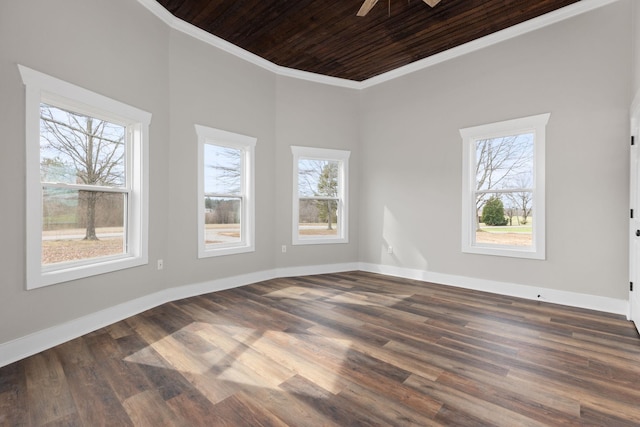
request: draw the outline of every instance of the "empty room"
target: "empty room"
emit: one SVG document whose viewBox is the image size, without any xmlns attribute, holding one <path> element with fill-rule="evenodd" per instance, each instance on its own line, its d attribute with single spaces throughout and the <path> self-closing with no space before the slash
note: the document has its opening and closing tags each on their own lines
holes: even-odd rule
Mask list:
<svg viewBox="0 0 640 427">
<path fill-rule="evenodd" d="M 634 0 L 330 0 L 326 1 L 188 0 L 0 0 L 0 225 L 0 426 L 352 426 L 477 426 L 640 426 L 640 4 Z"/>
</svg>

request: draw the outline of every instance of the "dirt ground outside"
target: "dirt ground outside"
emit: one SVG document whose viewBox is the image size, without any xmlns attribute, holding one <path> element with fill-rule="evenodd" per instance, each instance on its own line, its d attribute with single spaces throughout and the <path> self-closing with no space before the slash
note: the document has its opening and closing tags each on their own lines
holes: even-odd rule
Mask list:
<svg viewBox="0 0 640 427">
<path fill-rule="evenodd" d="M 236 243 L 241 241 L 241 228 L 240 224 L 205 224 L 205 244 L 210 245 L 224 243 Z"/>
<path fill-rule="evenodd" d="M 241 239 L 241 229 L 240 224 L 205 224 L 205 244 L 210 245 L 239 242 Z M 337 224 L 333 224 L 331 229 L 328 228 L 326 223 L 301 223 L 299 226 L 299 234 L 303 236 L 336 236 L 338 232 L 337 228 Z"/>
<path fill-rule="evenodd" d="M 523 218 L 513 217 L 512 221 L 512 225 L 498 226 L 488 226 L 482 222 L 478 224 L 479 230 L 476 231 L 475 242 L 479 244 L 489 244 L 509 246 L 524 247 L 532 246 L 533 242 L 533 216 L 528 216 L 525 224 L 523 224 Z"/>
<path fill-rule="evenodd" d="M 48 230 L 42 232 L 42 264 L 47 265 L 65 262 L 69 262 L 124 254 L 123 227 L 99 227 L 95 229 L 99 240 L 84 240 L 86 230 L 84 228 Z M 206 224 L 206 244 L 235 242 L 240 241 L 240 224 Z"/>
<path fill-rule="evenodd" d="M 338 232 L 338 225 L 334 222 L 331 229 L 328 228 L 327 223 L 300 223 L 298 229 L 299 235 L 304 236 L 336 236 Z"/>
<path fill-rule="evenodd" d="M 99 240 L 93 241 L 84 240 L 85 229 L 70 229 L 50 231 L 42 231 L 42 264 L 45 265 L 124 254 L 123 237 L 123 227 L 104 227 L 96 229 Z M 495 230 L 485 229 L 476 232 L 476 243 L 485 244 L 494 244 L 526 247 L 532 244 L 532 232 L 506 232 L 499 228 Z M 240 237 L 240 224 L 207 224 L 206 229 L 207 234 L 206 239 L 206 244 L 239 241 Z M 300 235 L 310 236 L 337 235 L 337 223 L 329 230 L 326 224 L 300 224 L 299 231 Z"/>
<path fill-rule="evenodd" d="M 478 231 L 476 234 L 476 243 L 505 245 L 512 246 L 520 246 L 524 247 L 532 245 L 532 235 L 529 233 L 495 233 L 482 231 Z"/>
<path fill-rule="evenodd" d="M 95 229 L 99 240 L 83 240 L 85 235 L 85 229 L 70 229 L 42 231 L 42 264 L 44 265 L 110 256 L 124 254 L 123 235 L 123 227 L 104 227 Z"/>
</svg>

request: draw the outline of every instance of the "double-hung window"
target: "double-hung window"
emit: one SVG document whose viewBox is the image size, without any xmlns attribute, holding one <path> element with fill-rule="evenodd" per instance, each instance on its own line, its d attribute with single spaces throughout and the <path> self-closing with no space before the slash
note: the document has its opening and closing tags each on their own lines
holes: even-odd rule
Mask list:
<svg viewBox="0 0 640 427">
<path fill-rule="evenodd" d="M 293 228 L 292 232 L 294 245 L 309 244 L 348 243 L 348 199 L 347 201 L 349 151 L 292 146 L 294 183 L 293 192 Z"/>
<path fill-rule="evenodd" d="M 462 252 L 536 259 L 545 259 L 545 166 L 545 130 L 550 114 L 543 114 L 529 117 L 462 129 L 463 149 Z"/>
<path fill-rule="evenodd" d="M 195 126 L 198 137 L 198 251 L 200 258 L 213 256 L 234 254 L 255 251 L 254 230 L 255 226 L 254 211 L 254 154 L 256 138 L 198 125 Z"/>
<path fill-rule="evenodd" d="M 145 264 L 148 260 L 147 247 L 147 180 L 146 165 L 148 129 L 152 114 L 25 67 L 19 67 L 26 91 L 27 223 L 27 289 L 35 288 Z"/>
</svg>

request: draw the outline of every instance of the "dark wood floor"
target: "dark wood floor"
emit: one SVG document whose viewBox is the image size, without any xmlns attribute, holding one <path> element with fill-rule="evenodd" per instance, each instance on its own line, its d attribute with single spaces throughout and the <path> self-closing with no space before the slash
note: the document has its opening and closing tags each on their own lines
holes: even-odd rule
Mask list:
<svg viewBox="0 0 640 427">
<path fill-rule="evenodd" d="M 640 425 L 640 338 L 631 323 L 618 316 L 359 272 L 274 280 L 166 304 L 0 369 L 0 426 L 108 425 L 169 426 L 277 426 L 434 425 L 477 426 L 592 425 L 613 426 Z"/>
</svg>

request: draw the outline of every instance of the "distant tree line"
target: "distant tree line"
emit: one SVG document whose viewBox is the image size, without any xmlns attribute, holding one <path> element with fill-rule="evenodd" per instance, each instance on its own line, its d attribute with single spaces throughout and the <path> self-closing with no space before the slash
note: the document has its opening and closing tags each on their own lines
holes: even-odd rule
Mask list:
<svg viewBox="0 0 640 427">
<path fill-rule="evenodd" d="M 226 199 L 210 197 L 205 197 L 205 224 L 238 224 L 241 222 L 240 199 Z"/>
<path fill-rule="evenodd" d="M 327 230 L 333 230 L 333 224 L 337 223 L 338 205 L 338 201 L 335 199 L 338 195 L 338 162 L 332 162 L 319 161 L 311 164 L 313 165 L 308 169 L 300 171 L 301 175 L 306 178 L 307 184 L 307 191 L 313 194 L 316 199 L 300 199 L 299 212 L 299 223 L 322 223 L 327 224 Z M 312 183 L 317 182 L 314 187 Z M 322 197 L 328 197 L 323 200 Z"/>
<path fill-rule="evenodd" d="M 92 220 L 94 233 L 96 227 L 122 227 L 124 223 L 124 198 L 122 194 L 114 193 L 103 193 L 99 196 L 92 195 L 87 191 L 81 191 L 70 194 L 49 190 L 43 200 L 43 230 L 49 230 L 79 228 L 86 228 Z M 88 206 L 94 202 L 92 218 L 88 217 Z"/>
</svg>

